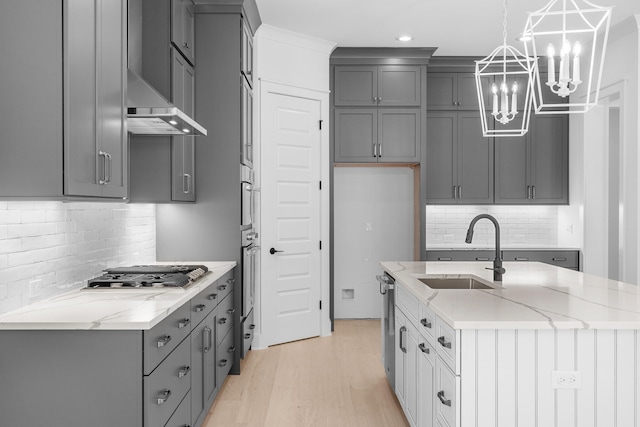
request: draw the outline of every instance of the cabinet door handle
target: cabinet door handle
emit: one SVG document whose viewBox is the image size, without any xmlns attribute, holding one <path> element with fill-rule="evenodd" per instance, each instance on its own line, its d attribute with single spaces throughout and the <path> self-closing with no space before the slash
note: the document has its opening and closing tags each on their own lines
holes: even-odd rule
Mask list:
<svg viewBox="0 0 640 427">
<path fill-rule="evenodd" d="M 227 359 L 222 359 L 219 364 L 220 367 L 222 367 L 226 366 L 227 362 L 228 362 Z"/>
<path fill-rule="evenodd" d="M 209 326 L 205 326 L 204 328 L 203 339 L 203 352 L 206 353 L 210 351 L 211 350 L 212 342 L 212 330 Z"/>
<path fill-rule="evenodd" d="M 534 186 L 532 186 L 532 198 L 535 199 L 536 199 L 536 187 Z"/>
<path fill-rule="evenodd" d="M 462 199 L 462 191 L 461 186 L 458 186 L 458 199 Z"/>
<path fill-rule="evenodd" d="M 418 347 L 423 353 L 430 354 L 430 349 L 426 347 L 426 344 L 424 343 L 420 343 Z"/>
<path fill-rule="evenodd" d="M 552 260 L 555 261 L 567 261 L 567 258 L 563 257 L 553 257 Z"/>
<path fill-rule="evenodd" d="M 164 337 L 157 341 L 157 348 L 161 348 L 167 345 L 171 340 L 172 339 L 170 335 L 165 335 Z"/>
<path fill-rule="evenodd" d="M 255 329 L 255 324 L 251 324 L 249 327 L 250 331 L 251 330 Z"/>
<path fill-rule="evenodd" d="M 402 352 L 406 353 L 407 351 L 406 347 L 404 347 L 404 343 L 403 334 L 406 333 L 407 330 L 405 326 L 402 326 L 400 329 L 399 344 L 400 348 L 402 351 Z"/>
<path fill-rule="evenodd" d="M 439 391 L 437 394 L 437 396 L 443 405 L 451 407 L 451 400 L 449 399 L 445 399 L 444 396 L 444 391 Z"/>
<path fill-rule="evenodd" d="M 189 318 L 185 318 L 178 322 L 178 328 L 181 329 L 185 327 L 190 323 L 190 319 Z"/>
<path fill-rule="evenodd" d="M 191 192 L 191 186 L 192 178 L 190 174 L 185 173 L 184 175 L 183 173 L 183 193 L 185 193 L 186 194 Z"/>
<path fill-rule="evenodd" d="M 220 319 L 219 319 L 218 323 L 221 324 L 225 324 L 227 320 L 226 318 L 222 318 Z"/>
<path fill-rule="evenodd" d="M 184 42 L 183 45 L 186 49 L 190 49 L 190 46 L 188 42 Z"/>
<path fill-rule="evenodd" d="M 377 158 L 378 157 L 377 152 L 377 145 L 375 142 L 373 145 L 373 157 Z"/>
<path fill-rule="evenodd" d="M 185 366 L 180 370 L 178 372 L 178 377 L 181 378 L 185 377 L 190 371 L 191 370 L 190 366 Z"/>
<path fill-rule="evenodd" d="M 381 143 L 378 143 L 378 157 L 382 157 L 382 147 Z"/>
<path fill-rule="evenodd" d="M 439 336 L 437 340 L 441 346 L 451 349 L 452 347 L 452 346 L 451 342 L 447 342 L 444 336 L 441 336 L 440 338 Z"/>
<path fill-rule="evenodd" d="M 235 313 L 236 309 L 234 308 L 232 308 L 228 310 L 227 311 L 228 314 L 232 314 Z"/>
<path fill-rule="evenodd" d="M 244 337 L 245 340 L 251 338 L 251 334 L 250 333 L 246 333 L 245 332 Z"/>
<path fill-rule="evenodd" d="M 531 186 L 527 186 L 527 199 L 531 199 Z"/>
<path fill-rule="evenodd" d="M 157 404 L 159 405 L 163 404 L 168 400 L 171 395 L 171 391 L 168 389 L 166 389 L 157 396 Z"/>
<path fill-rule="evenodd" d="M 227 352 L 230 353 L 234 353 L 236 349 L 236 347 L 234 346 L 232 346 L 228 348 Z"/>
<path fill-rule="evenodd" d="M 227 286 L 226 284 L 222 284 L 218 286 L 218 288 L 221 292 L 222 291 L 226 290 Z"/>
<path fill-rule="evenodd" d="M 373 102 L 374 104 L 377 103 L 377 97 L 373 97 Z"/>
<path fill-rule="evenodd" d="M 107 160 L 107 153 L 103 151 L 98 151 L 98 156 L 102 158 L 103 162 L 102 178 L 97 182 L 101 185 L 105 185 L 108 181 L 107 180 L 107 167 L 108 169 Z"/>
<path fill-rule="evenodd" d="M 455 199 L 459 198 L 457 196 L 457 186 L 453 186 L 453 198 Z"/>
<path fill-rule="evenodd" d="M 215 294 L 210 294 L 208 297 L 209 300 L 213 300 L 217 299 L 217 294 L 213 293 Z"/>
<path fill-rule="evenodd" d="M 200 304 L 196 306 L 195 309 L 196 312 L 202 312 L 206 307 L 206 305 L 204 304 Z"/>
<path fill-rule="evenodd" d="M 432 327 L 432 323 L 427 320 L 427 318 L 424 318 L 420 320 L 420 322 L 423 326 L 427 328 L 431 328 Z"/>
</svg>

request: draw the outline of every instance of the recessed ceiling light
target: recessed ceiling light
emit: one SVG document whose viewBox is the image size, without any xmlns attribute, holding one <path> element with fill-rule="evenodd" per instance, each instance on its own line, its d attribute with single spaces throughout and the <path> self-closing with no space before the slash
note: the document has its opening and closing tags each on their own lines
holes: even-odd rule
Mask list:
<svg viewBox="0 0 640 427">
<path fill-rule="evenodd" d="M 414 39 L 412 38 L 414 37 L 407 35 L 404 35 L 396 37 L 396 39 L 402 42 L 408 42 Z"/>
</svg>

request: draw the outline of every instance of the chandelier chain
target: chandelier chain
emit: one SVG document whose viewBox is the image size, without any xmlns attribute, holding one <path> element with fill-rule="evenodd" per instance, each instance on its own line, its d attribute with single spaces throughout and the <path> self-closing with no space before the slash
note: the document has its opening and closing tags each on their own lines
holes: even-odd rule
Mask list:
<svg viewBox="0 0 640 427">
<path fill-rule="evenodd" d="M 506 45 L 507 35 L 507 0 L 503 0 L 503 44 Z"/>
</svg>

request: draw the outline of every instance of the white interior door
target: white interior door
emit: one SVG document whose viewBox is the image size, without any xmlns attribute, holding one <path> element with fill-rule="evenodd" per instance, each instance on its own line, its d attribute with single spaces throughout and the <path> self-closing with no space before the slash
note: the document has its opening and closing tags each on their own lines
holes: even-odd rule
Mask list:
<svg viewBox="0 0 640 427">
<path fill-rule="evenodd" d="M 321 327 L 320 305 L 321 293 L 321 255 L 320 251 L 321 195 L 319 184 L 321 177 L 321 134 L 319 129 L 320 111 L 320 101 L 270 92 L 263 93 L 262 121 L 261 206 L 262 277 L 261 286 L 263 321 L 262 333 L 267 345 L 271 345 L 320 335 Z"/>
</svg>

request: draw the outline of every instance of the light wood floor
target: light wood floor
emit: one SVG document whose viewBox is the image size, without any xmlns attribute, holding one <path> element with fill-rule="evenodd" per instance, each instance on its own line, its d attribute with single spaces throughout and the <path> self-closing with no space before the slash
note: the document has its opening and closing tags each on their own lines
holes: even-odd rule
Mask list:
<svg viewBox="0 0 640 427">
<path fill-rule="evenodd" d="M 408 425 L 394 394 L 387 382 L 380 358 L 380 320 L 337 320 L 335 324 L 335 331 L 331 337 L 315 338 L 271 347 L 264 350 L 251 350 L 241 365 L 241 376 L 230 375 L 225 382 L 205 422 L 202 427 L 314 427 L 318 426 L 343 427 L 359 426 L 366 427 L 404 427 Z"/>
</svg>

